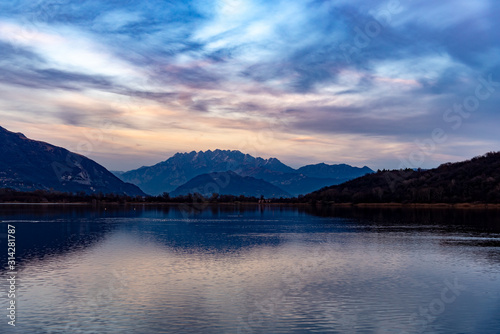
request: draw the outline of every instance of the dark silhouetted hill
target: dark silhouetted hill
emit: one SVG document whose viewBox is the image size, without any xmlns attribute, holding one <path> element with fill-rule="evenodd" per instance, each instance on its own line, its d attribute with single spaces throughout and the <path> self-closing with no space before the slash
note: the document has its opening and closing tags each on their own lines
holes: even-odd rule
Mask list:
<svg viewBox="0 0 500 334">
<path fill-rule="evenodd" d="M 500 203 L 500 152 L 492 152 L 482 156 L 476 157 L 470 160 L 456 163 L 446 163 L 437 168 L 424 171 L 404 170 L 380 171 L 337 185 L 321 189 L 305 196 L 303 201 L 331 201 L 339 203 L 388 203 L 392 202 L 403 203 L 471 203 L 475 202 L 494 203 Z"/>
<path fill-rule="evenodd" d="M 107 193 L 112 193 L 132 196 L 145 195 L 138 187 L 132 184 L 125 183 L 99 164 L 83 156 L 44 142 L 29 139 L 20 133 L 14 133 L 0 127 L 0 188 L 9 188 L 20 191 L 51 190 L 64 192 Z"/>
</svg>

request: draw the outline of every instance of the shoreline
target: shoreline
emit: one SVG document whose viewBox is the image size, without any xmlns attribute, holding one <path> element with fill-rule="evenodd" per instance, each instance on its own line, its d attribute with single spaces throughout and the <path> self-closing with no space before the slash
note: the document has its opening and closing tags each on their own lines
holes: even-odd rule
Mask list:
<svg viewBox="0 0 500 334">
<path fill-rule="evenodd" d="M 457 203 L 453 204 L 447 203 L 327 203 L 323 204 L 297 203 L 265 203 L 243 202 L 225 202 L 223 203 L 198 203 L 204 206 L 223 205 L 230 205 L 234 206 L 239 205 L 270 206 L 314 206 L 320 208 L 337 208 L 375 208 L 390 209 L 399 208 L 422 209 L 500 209 L 500 203 Z M 30 203 L 10 202 L 0 203 L 0 206 L 24 206 L 86 206 L 94 207 L 109 206 L 170 206 L 185 205 L 192 206 L 194 203 L 171 203 L 131 202 L 125 203 L 111 202 L 94 204 L 85 202 L 65 203 L 50 202 L 46 203 Z"/>
<path fill-rule="evenodd" d="M 496 203 L 457 203 L 453 204 L 449 203 L 332 203 L 331 206 L 334 207 L 343 207 L 366 208 L 403 208 L 426 209 L 430 209 L 434 208 L 439 209 L 500 209 L 500 204 Z"/>
</svg>

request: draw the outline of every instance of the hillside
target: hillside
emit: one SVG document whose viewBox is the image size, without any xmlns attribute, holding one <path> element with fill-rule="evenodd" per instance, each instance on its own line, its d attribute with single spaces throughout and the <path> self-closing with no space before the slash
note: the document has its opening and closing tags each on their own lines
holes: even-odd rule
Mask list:
<svg viewBox="0 0 500 334">
<path fill-rule="evenodd" d="M 102 166 L 83 156 L 44 142 L 29 139 L 20 133 L 14 133 L 0 127 L 0 188 L 9 188 L 21 191 L 46 190 L 54 190 L 63 192 L 112 193 L 134 196 L 139 195 L 146 195 L 136 186 L 122 181 Z"/>
<path fill-rule="evenodd" d="M 403 170 L 381 171 L 346 182 L 342 184 L 321 189 L 305 196 L 303 200 L 308 201 L 331 201 L 339 203 L 387 203 L 391 202 L 404 203 L 462 203 L 477 202 L 500 203 L 500 152 L 492 152 L 469 160 L 456 163 L 446 163 L 437 168 L 424 171 Z"/>
<path fill-rule="evenodd" d="M 266 198 L 271 198 L 290 197 L 290 195 L 279 188 L 263 180 L 257 179 L 250 177 L 243 177 L 231 171 L 227 172 L 204 174 L 195 177 L 183 185 L 174 190 L 170 195 L 175 197 L 176 196 L 198 193 L 205 197 L 209 197 L 214 193 L 221 195 L 232 195 L 239 196 L 241 195 L 249 197 L 253 196 L 256 197 L 264 196 Z"/>
</svg>

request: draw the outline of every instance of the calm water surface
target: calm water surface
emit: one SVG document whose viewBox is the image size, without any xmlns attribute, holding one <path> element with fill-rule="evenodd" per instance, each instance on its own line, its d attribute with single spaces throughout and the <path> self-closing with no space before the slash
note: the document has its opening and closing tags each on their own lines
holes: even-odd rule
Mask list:
<svg viewBox="0 0 500 334">
<path fill-rule="evenodd" d="M 7 281 L 2 279 L 0 333 L 368 333 L 500 333 L 500 211 L 453 210 L 351 209 L 321 210 L 311 208 L 214 206 L 197 212 L 175 207 L 148 207 L 10 206 L 2 205 L 0 209 L 0 255 L 2 278 L 6 278 L 7 250 L 7 223 L 16 226 L 16 254 L 18 265 L 16 328 L 7 325 Z"/>
</svg>

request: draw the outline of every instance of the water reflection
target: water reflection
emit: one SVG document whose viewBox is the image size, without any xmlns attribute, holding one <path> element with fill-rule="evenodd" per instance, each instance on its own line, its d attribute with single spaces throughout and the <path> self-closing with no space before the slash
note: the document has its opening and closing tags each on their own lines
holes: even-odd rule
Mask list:
<svg viewBox="0 0 500 334">
<path fill-rule="evenodd" d="M 349 219 L 355 219 L 367 223 L 371 223 L 375 225 L 389 225 L 406 224 L 422 226 L 437 226 L 443 228 L 450 228 L 448 230 L 475 229 L 487 232 L 495 232 L 500 233 L 500 210 L 496 209 L 467 209 L 433 208 L 389 207 L 385 208 L 369 207 L 344 207 L 322 206 L 305 206 L 298 209 L 316 216 L 325 217 L 337 217 Z"/>
<path fill-rule="evenodd" d="M 496 333 L 500 325 L 500 253 L 496 214 L 491 212 L 477 213 L 370 209 L 366 210 L 337 209 L 333 212 L 311 207 L 219 206 L 187 211 L 177 207 L 0 207 L 0 220 L 14 223 L 18 231 L 20 268 L 19 322 L 23 327 L 23 333 L 391 333 Z M 7 333 L 16 332 L 1 323 L 0 330 Z"/>
</svg>

